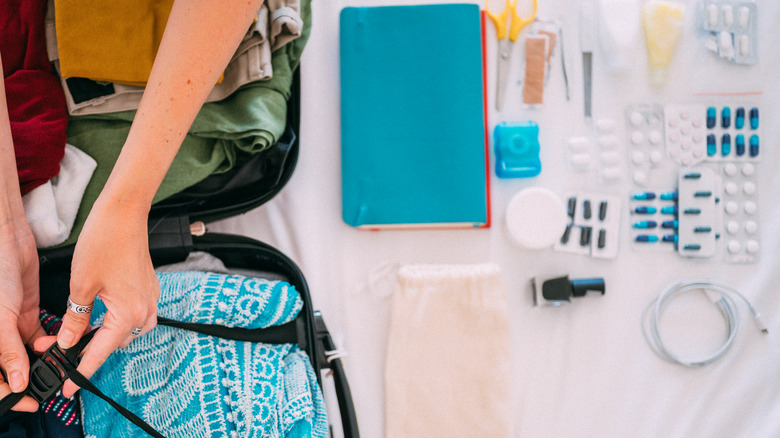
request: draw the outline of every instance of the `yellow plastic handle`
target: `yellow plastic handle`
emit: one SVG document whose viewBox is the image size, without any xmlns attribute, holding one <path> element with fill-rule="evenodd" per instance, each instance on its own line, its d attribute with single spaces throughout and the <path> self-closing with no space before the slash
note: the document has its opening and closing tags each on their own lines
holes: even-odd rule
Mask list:
<svg viewBox="0 0 780 438">
<path fill-rule="evenodd" d="M 515 0 L 511 7 L 512 15 L 512 19 L 510 29 L 510 34 L 509 39 L 514 42 L 518 37 L 520 32 L 523 28 L 534 20 L 536 15 L 538 5 L 537 0 L 533 0 L 533 11 L 531 15 L 526 18 L 522 18 L 517 14 L 516 9 L 516 4 L 517 0 Z M 509 8 L 509 0 L 506 1 L 508 6 L 504 13 L 506 13 Z"/>
<path fill-rule="evenodd" d="M 489 11 L 487 2 L 490 0 L 485 0 L 485 10 L 488 16 L 494 23 L 496 27 L 497 39 L 502 40 L 506 35 L 508 17 L 510 6 L 510 0 L 506 0 L 506 6 L 503 12 L 499 14 L 494 14 Z"/>
</svg>

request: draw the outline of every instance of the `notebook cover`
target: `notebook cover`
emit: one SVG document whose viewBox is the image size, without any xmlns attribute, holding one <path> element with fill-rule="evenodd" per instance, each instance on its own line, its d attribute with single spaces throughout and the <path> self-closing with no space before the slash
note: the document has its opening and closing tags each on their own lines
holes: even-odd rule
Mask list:
<svg viewBox="0 0 780 438">
<path fill-rule="evenodd" d="M 342 9 L 340 23 L 342 154 L 342 210 L 344 222 L 352 226 L 369 228 L 486 227 L 490 225 L 489 202 L 489 176 L 486 122 L 486 99 L 484 82 L 483 23 L 478 6 L 471 4 L 445 4 L 377 7 L 350 7 Z"/>
</svg>

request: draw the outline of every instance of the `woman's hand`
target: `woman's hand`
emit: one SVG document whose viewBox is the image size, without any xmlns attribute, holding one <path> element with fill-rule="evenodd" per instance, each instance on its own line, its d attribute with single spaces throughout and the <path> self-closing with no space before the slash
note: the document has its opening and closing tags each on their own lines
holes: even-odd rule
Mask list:
<svg viewBox="0 0 780 438">
<path fill-rule="evenodd" d="M 130 343 L 139 333 L 133 334 L 134 330 L 141 329 L 140 333 L 146 333 L 156 325 L 156 311 L 160 289 L 149 254 L 147 228 L 148 205 L 136 205 L 118 200 L 113 200 L 101 195 L 91 212 L 76 245 L 71 269 L 70 300 L 79 305 L 92 305 L 95 296 L 100 296 L 107 309 L 102 327 L 87 346 L 78 370 L 88 378 L 97 370 L 114 350 Z M 90 314 L 68 310 L 57 338 L 59 345 L 65 349 L 76 344 L 88 327 Z M 63 395 L 69 397 L 79 388 L 69 380 L 63 388 Z"/>
<path fill-rule="evenodd" d="M 12 392 L 22 392 L 27 386 L 29 378 L 29 361 L 24 345 L 32 346 L 35 340 L 45 335 L 39 321 L 39 292 L 38 257 L 34 238 L 24 217 L 4 220 L 0 225 L 0 334 L 0 365 L 8 378 L 7 382 L 0 374 L 0 399 Z M 32 398 L 26 397 L 14 407 L 15 410 L 34 411 L 38 406 Z"/>
</svg>

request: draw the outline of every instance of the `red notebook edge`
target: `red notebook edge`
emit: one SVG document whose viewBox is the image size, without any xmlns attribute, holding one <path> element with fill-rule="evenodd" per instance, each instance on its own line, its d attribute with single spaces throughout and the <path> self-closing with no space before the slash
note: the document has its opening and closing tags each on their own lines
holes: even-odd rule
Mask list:
<svg viewBox="0 0 780 438">
<path fill-rule="evenodd" d="M 486 184 L 486 223 L 479 228 L 489 228 L 492 222 L 491 205 L 491 181 L 489 147 L 488 103 L 487 64 L 486 29 L 486 14 L 484 10 L 480 11 L 481 24 L 482 56 L 483 96 L 483 117 L 485 144 Z"/>
</svg>

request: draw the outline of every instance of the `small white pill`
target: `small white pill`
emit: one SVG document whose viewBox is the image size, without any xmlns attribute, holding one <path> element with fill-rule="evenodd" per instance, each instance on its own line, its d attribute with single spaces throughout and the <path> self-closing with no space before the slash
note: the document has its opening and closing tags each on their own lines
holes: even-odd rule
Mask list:
<svg viewBox="0 0 780 438">
<path fill-rule="evenodd" d="M 724 173 L 729 176 L 733 176 L 737 174 L 737 169 L 736 165 L 732 163 L 728 163 L 724 168 Z"/>
<path fill-rule="evenodd" d="M 602 170 L 601 175 L 604 180 L 613 181 L 620 179 L 622 173 L 620 167 L 609 167 Z"/>
<path fill-rule="evenodd" d="M 692 158 L 690 154 L 685 154 L 680 160 L 680 162 L 684 165 L 688 166 L 692 164 Z"/>
<path fill-rule="evenodd" d="M 637 111 L 634 111 L 630 116 L 630 121 L 633 126 L 638 126 L 642 124 L 645 120 L 641 113 Z"/>
<path fill-rule="evenodd" d="M 570 149 L 575 152 L 580 152 L 588 148 L 590 145 L 588 138 L 584 137 L 572 137 L 567 142 Z"/>
<path fill-rule="evenodd" d="M 668 140 L 672 143 L 677 143 L 680 139 L 679 135 L 675 133 L 671 133 L 668 137 Z"/>
<path fill-rule="evenodd" d="M 737 213 L 739 209 L 737 203 L 733 202 L 728 202 L 725 207 L 725 211 L 729 214 L 733 215 Z"/>
<path fill-rule="evenodd" d="M 746 249 L 748 253 L 754 254 L 758 252 L 759 250 L 759 243 L 755 240 L 749 240 L 746 244 Z"/>
<path fill-rule="evenodd" d="M 648 135 L 649 140 L 652 144 L 656 145 L 660 143 L 662 139 L 662 135 L 659 131 L 653 130 Z"/>
<path fill-rule="evenodd" d="M 693 144 L 691 140 L 687 138 L 684 138 L 681 143 L 681 148 L 684 150 L 690 150 Z"/>
<path fill-rule="evenodd" d="M 675 118 L 672 118 L 668 120 L 668 125 L 673 128 L 676 128 L 679 124 L 679 120 Z"/>
<path fill-rule="evenodd" d="M 631 136 L 631 140 L 633 144 L 641 144 L 644 140 L 644 136 L 642 132 L 640 131 L 634 131 Z"/>
<path fill-rule="evenodd" d="M 589 155 L 584 153 L 580 153 L 576 154 L 573 154 L 570 159 L 571 166 L 577 169 L 585 169 L 589 167 L 591 163 L 591 159 Z"/>
<path fill-rule="evenodd" d="M 747 35 L 740 35 L 738 42 L 739 54 L 742 56 L 749 56 L 751 52 L 749 36 Z"/>
<path fill-rule="evenodd" d="M 691 121 L 693 127 L 698 128 L 702 126 L 703 126 L 703 120 L 700 118 L 696 118 Z"/>
<path fill-rule="evenodd" d="M 597 130 L 602 133 L 610 133 L 614 132 L 617 126 L 616 120 L 607 118 L 609 119 L 601 119 L 597 120 L 596 125 Z"/>
<path fill-rule="evenodd" d="M 725 186 L 725 192 L 730 195 L 735 195 L 738 191 L 738 187 L 736 183 L 732 182 L 728 182 Z"/>
<path fill-rule="evenodd" d="M 681 127 L 681 133 L 686 136 L 690 136 L 692 129 L 690 125 L 686 124 Z"/>
<path fill-rule="evenodd" d="M 599 138 L 598 140 L 598 144 L 603 148 L 608 149 L 612 149 L 618 146 L 618 140 L 616 136 L 612 135 L 607 135 L 609 136 L 604 136 Z"/>
<path fill-rule="evenodd" d="M 751 163 L 744 163 L 742 167 L 742 171 L 743 175 L 748 176 L 752 176 L 755 172 L 755 166 Z"/>
<path fill-rule="evenodd" d="M 655 150 L 651 152 L 650 157 L 650 161 L 654 164 L 658 164 L 662 161 L 663 157 L 662 153 L 659 151 Z"/>
<path fill-rule="evenodd" d="M 747 28 L 750 20 L 750 11 L 748 7 L 744 6 L 739 9 L 738 16 L 738 24 L 740 28 Z"/>
<path fill-rule="evenodd" d="M 728 244 L 728 251 L 731 253 L 738 253 L 741 248 L 739 241 L 735 240 L 730 240 Z"/>
<path fill-rule="evenodd" d="M 714 4 L 710 4 L 707 8 L 707 25 L 709 28 L 713 28 L 717 26 L 718 22 L 718 7 Z"/>
<path fill-rule="evenodd" d="M 756 185 L 752 182 L 749 181 L 743 184 L 743 192 L 748 195 L 753 195 L 756 191 Z"/>
<path fill-rule="evenodd" d="M 739 223 L 736 221 L 729 221 L 727 224 L 727 229 L 728 233 L 733 234 L 735 234 L 739 232 Z"/>
<path fill-rule="evenodd" d="M 733 9 L 731 5 L 725 5 L 722 7 L 723 17 L 723 24 L 727 27 L 731 26 L 733 24 L 734 18 Z"/>
<path fill-rule="evenodd" d="M 704 138 L 702 133 L 700 132 L 702 131 L 697 131 L 692 135 L 692 139 L 694 143 L 701 143 Z"/>
<path fill-rule="evenodd" d="M 618 164 L 620 161 L 621 156 L 622 155 L 617 152 L 613 151 L 608 151 L 610 152 L 605 152 L 601 154 L 601 162 L 605 164 L 609 164 L 611 165 Z"/>
<path fill-rule="evenodd" d="M 745 203 L 743 208 L 744 208 L 745 213 L 749 215 L 753 215 L 756 212 L 757 208 L 757 204 L 751 201 L 749 201 Z"/>
<path fill-rule="evenodd" d="M 695 158 L 701 158 L 705 152 L 701 149 L 698 148 L 693 150 L 693 154 Z"/>
<path fill-rule="evenodd" d="M 745 223 L 745 231 L 749 234 L 754 234 L 758 229 L 758 223 L 752 220 L 750 220 Z"/>
<path fill-rule="evenodd" d="M 633 163 L 638 164 L 642 164 L 645 160 L 645 155 L 643 152 L 639 151 L 635 151 L 632 155 L 632 159 Z"/>
<path fill-rule="evenodd" d="M 638 172 L 634 172 L 633 177 L 634 182 L 639 185 L 645 185 L 647 182 L 647 176 L 644 172 L 636 171 Z"/>
</svg>

